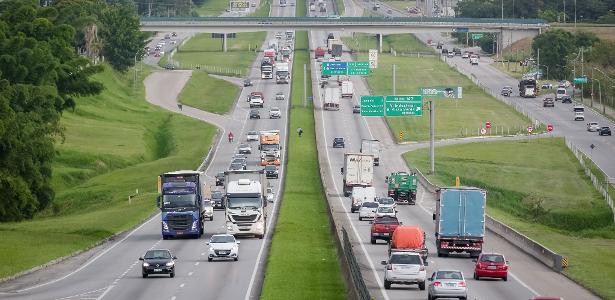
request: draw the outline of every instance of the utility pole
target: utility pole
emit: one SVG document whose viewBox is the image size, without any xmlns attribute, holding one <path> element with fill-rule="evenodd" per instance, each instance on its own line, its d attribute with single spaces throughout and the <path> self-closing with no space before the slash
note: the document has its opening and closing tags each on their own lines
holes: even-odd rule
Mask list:
<svg viewBox="0 0 615 300">
<path fill-rule="evenodd" d="M 430 109 L 429 107 L 430 115 L 430 169 L 431 175 L 435 175 L 435 120 L 435 105 L 434 100 L 430 100 L 429 103 Z"/>
<path fill-rule="evenodd" d="M 574 0 L 574 26 L 576 31 L 577 23 L 577 17 L 576 8 L 577 8 L 576 4 L 576 0 Z"/>
<path fill-rule="evenodd" d="M 580 49 L 581 53 L 581 68 L 582 66 L 581 75 L 584 76 L 585 76 L 584 69 L 584 49 L 582 48 Z M 585 102 L 584 101 L 584 97 L 583 93 L 584 89 L 584 83 L 581 83 L 581 103 Z"/>
<path fill-rule="evenodd" d="M 393 91 L 393 95 L 397 95 L 396 92 L 396 66 L 394 63 L 392 66 L 392 76 L 393 78 L 392 83 Z"/>
<path fill-rule="evenodd" d="M 566 4 L 565 0 L 563 0 L 563 22 L 565 25 L 566 21 Z"/>
<path fill-rule="evenodd" d="M 591 98 L 590 103 L 590 107 L 593 107 L 594 91 L 594 77 L 593 73 L 594 69 L 592 69 L 591 74 L 591 95 L 590 93 Z"/>
<path fill-rule="evenodd" d="M 304 103 L 304 107 L 307 107 L 307 66 L 305 63 L 303 66 L 303 85 Z"/>
</svg>

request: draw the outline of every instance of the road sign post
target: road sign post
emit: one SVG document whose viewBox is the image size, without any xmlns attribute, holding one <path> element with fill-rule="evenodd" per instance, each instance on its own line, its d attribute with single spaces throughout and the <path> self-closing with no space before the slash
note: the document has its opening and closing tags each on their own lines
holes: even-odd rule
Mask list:
<svg viewBox="0 0 615 300">
<path fill-rule="evenodd" d="M 374 69 L 377 68 L 378 64 L 378 49 L 369 49 L 369 55 L 368 53 L 369 63 L 369 67 L 370 69 Z"/>
</svg>

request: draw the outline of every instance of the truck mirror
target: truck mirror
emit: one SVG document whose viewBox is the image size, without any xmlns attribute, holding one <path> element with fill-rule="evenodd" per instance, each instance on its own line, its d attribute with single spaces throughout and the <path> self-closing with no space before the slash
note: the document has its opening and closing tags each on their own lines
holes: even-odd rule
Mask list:
<svg viewBox="0 0 615 300">
<path fill-rule="evenodd" d="M 140 262 L 141 261 L 145 259 L 143 257 L 139 257 Z"/>
<path fill-rule="evenodd" d="M 384 261 L 381 261 L 382 266 L 383 265 L 387 265 L 387 261 L 386 260 L 382 260 Z"/>
<path fill-rule="evenodd" d="M 341 174 L 343 175 L 344 173 L 344 169 L 342 166 L 340 169 Z"/>
<path fill-rule="evenodd" d="M 156 201 L 157 199 L 157 207 L 159 207 L 160 209 L 161 205 L 161 196 L 159 196 L 161 195 L 157 196 Z"/>
<path fill-rule="evenodd" d="M 427 260 L 424 261 L 424 266 L 428 266 L 429 264 Z"/>
<path fill-rule="evenodd" d="M 436 215 L 434 212 L 432 215 L 432 219 L 435 220 L 436 220 Z"/>
</svg>

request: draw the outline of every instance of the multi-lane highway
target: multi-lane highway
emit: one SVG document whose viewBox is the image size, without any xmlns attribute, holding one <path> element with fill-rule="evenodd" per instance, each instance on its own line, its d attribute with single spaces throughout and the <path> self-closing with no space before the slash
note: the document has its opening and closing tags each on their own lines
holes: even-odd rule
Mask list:
<svg viewBox="0 0 615 300">
<path fill-rule="evenodd" d="M 264 265 L 279 203 L 278 199 L 280 184 L 284 175 L 283 165 L 280 169 L 280 179 L 270 179 L 276 196 L 273 204 L 268 205 L 268 232 L 264 239 L 242 238 L 239 253 L 240 261 L 221 261 L 207 262 L 207 241 L 212 234 L 225 233 L 225 223 L 224 210 L 215 210 L 213 221 L 206 221 L 204 237 L 197 239 L 162 240 L 161 235 L 160 214 L 156 215 L 131 232 L 120 237 L 119 241 L 109 243 L 98 253 L 75 269 L 57 272 L 54 276 L 34 274 L 20 284 L 12 284 L 14 289 L 0 295 L 4 299 L 170 299 L 249 299 L 258 298 Z M 191 71 L 157 71 L 145 80 L 147 101 L 172 111 L 209 122 L 219 127 L 222 138 L 215 146 L 212 162 L 204 169 L 213 187 L 216 173 L 227 170 L 238 145 L 246 140 L 246 132 L 253 130 L 280 129 L 282 150 L 286 148 L 288 104 L 290 84 L 276 84 L 274 80 L 260 80 L 261 51 L 249 73 L 255 86 L 243 88 L 233 109 L 228 115 L 220 116 L 198 110 L 184 105 L 181 112 L 177 106 L 176 97 L 190 77 Z M 156 248 L 168 248 L 177 257 L 175 278 L 142 278 L 139 258 L 146 250 Z M 265 105 L 260 110 L 262 119 L 248 119 L 249 104 L 245 100 L 251 91 L 262 91 L 265 97 Z M 253 153 L 248 156 L 248 169 L 261 169 L 257 142 L 251 142 Z M 293 16 L 295 7 L 279 7 L 275 2 L 271 10 L 271 16 Z M 269 108 L 279 106 L 283 114 L 280 119 L 268 119 Z M 268 45 L 275 40 L 274 33 L 269 33 L 264 45 Z M 277 92 L 284 92 L 287 100 L 274 100 Z M 225 136 L 232 131 L 235 137 L 234 142 L 229 143 Z M 152 177 L 153 185 L 157 174 L 143 175 Z M 282 163 L 286 159 L 283 150 Z"/>
<path fill-rule="evenodd" d="M 316 124 L 319 138 L 318 143 L 321 164 L 326 174 L 323 180 L 326 184 L 328 197 L 336 222 L 347 228 L 353 242 L 354 251 L 362 268 L 363 276 L 372 295 L 380 299 L 426 299 L 427 291 L 421 291 L 415 286 L 395 286 L 390 290 L 385 290 L 383 285 L 384 269 L 379 262 L 387 259 L 387 249 L 386 243 L 370 244 L 370 224 L 366 221 L 359 221 L 356 213 L 350 213 L 350 199 L 342 195 L 342 177 L 339 172 L 343 164 L 343 154 L 359 152 L 361 139 L 379 139 L 384 148 L 381 158 L 380 166 L 374 168 L 374 185 L 379 196 L 386 193 L 384 177 L 395 171 L 409 171 L 401 157 L 402 149 L 392 140 L 386 124 L 382 118 L 365 118 L 352 113 L 352 104 L 358 104 L 358 96 L 369 94 L 365 81 L 357 77 L 351 77 L 355 88 L 355 95 L 352 100 L 346 99 L 342 100 L 340 111 L 326 111 L 322 109 L 323 91 L 319 86 L 315 86 Z M 468 299 L 527 299 L 536 295 L 564 295 L 569 298 L 578 299 L 596 299 L 593 295 L 575 284 L 563 276 L 554 272 L 496 235 L 488 232 L 484 249 L 505 254 L 511 263 L 511 275 L 508 281 L 478 281 L 471 279 L 473 271 L 473 264 L 469 258 L 459 257 L 439 258 L 432 254 L 429 258 L 428 274 L 438 269 L 457 269 L 463 271 L 467 279 L 469 290 Z M 434 210 L 435 196 L 419 187 L 418 202 L 417 206 L 398 206 L 398 218 L 406 225 L 419 225 L 426 231 L 428 247 L 431 253 L 435 253 L 434 234 L 434 224 L 431 217 Z M 323 46 L 328 33 L 320 32 L 310 32 L 310 49 Z M 332 148 L 333 137 L 344 137 L 346 144 L 345 148 Z M 320 66 L 318 62 L 312 61 L 313 82 L 318 82 Z M 351 1 L 346 1 L 346 12 L 358 11 L 347 4 L 356 5 Z M 344 54 L 343 61 L 351 60 L 351 56 Z M 337 86 L 337 82 L 330 80 L 328 86 Z"/>
</svg>

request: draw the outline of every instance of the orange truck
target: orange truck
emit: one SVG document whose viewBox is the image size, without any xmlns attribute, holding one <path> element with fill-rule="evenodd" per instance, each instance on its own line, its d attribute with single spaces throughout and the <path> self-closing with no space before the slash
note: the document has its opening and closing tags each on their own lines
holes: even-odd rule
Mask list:
<svg viewBox="0 0 615 300">
<path fill-rule="evenodd" d="M 259 135 L 260 145 L 259 143 L 259 148 L 261 156 L 261 166 L 272 165 L 280 165 L 280 130 L 268 130 L 266 131 L 261 131 Z"/>
<path fill-rule="evenodd" d="M 420 253 L 422 258 L 425 263 L 428 255 L 428 250 L 425 243 L 425 232 L 418 226 L 398 226 L 394 231 L 389 244 L 389 257 L 392 252 L 403 252 L 408 251 Z"/>
</svg>

